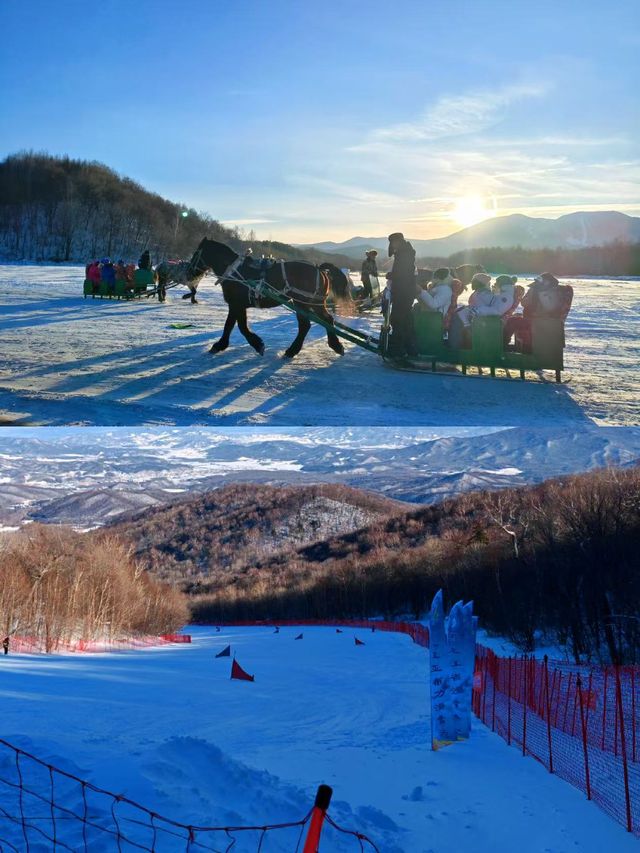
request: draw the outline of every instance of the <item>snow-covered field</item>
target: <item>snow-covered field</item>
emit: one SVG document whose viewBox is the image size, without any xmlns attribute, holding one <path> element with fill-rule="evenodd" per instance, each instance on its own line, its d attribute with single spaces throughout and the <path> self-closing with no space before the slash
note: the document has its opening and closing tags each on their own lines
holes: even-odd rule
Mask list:
<svg viewBox="0 0 640 853">
<path fill-rule="evenodd" d="M 199 306 L 181 300 L 181 289 L 171 290 L 167 304 L 82 299 L 83 270 L 77 266 L 20 266 L 0 265 L 0 421 L 27 424 L 76 424 L 133 425 L 137 424 L 214 425 L 522 425 L 535 426 L 585 423 L 627 425 L 640 424 L 640 398 L 637 368 L 640 357 L 640 280 L 572 280 L 576 293 L 567 325 L 566 365 L 570 383 L 504 381 L 447 375 L 434 376 L 397 372 L 383 365 L 375 355 L 346 343 L 347 354 L 340 359 L 327 346 L 323 329 L 314 327 L 300 356 L 289 362 L 280 356 L 295 335 L 295 317 L 283 309 L 251 312 L 250 321 L 268 345 L 264 358 L 258 357 L 236 330 L 228 351 L 213 357 L 207 349 L 220 335 L 227 309 L 211 277 L 201 284 Z M 376 333 L 380 323 L 379 314 L 345 321 Z M 174 323 L 193 325 L 184 329 L 170 328 Z"/>
<path fill-rule="evenodd" d="M 295 642 L 296 628 L 282 628 L 278 635 L 269 628 L 193 629 L 194 645 L 118 654 L 46 657 L 0 656 L 0 701 L 2 709 L 2 737 L 64 769 L 180 821 L 207 825 L 262 823 L 297 820 L 307 812 L 319 782 L 334 787 L 334 801 L 329 813 L 342 825 L 364 832 L 384 851 L 415 853 L 459 851 L 541 853 L 637 849 L 637 841 L 579 793 L 475 721 L 471 741 L 434 753 L 429 750 L 427 652 L 400 635 L 304 627 L 304 640 Z M 213 658 L 229 642 L 241 665 L 256 677 L 255 684 L 229 680 L 230 660 Z M 355 840 L 343 841 L 328 831 L 323 851 L 360 850 Z M 269 835 L 263 851 L 292 850 L 296 846 Z M 0 778 L 13 770 L 0 755 Z M 0 817 L 0 837 L 13 830 Z M 353 634 L 367 643 L 356 648 Z M 3 794 L 2 805 L 6 808 L 10 796 Z"/>
</svg>

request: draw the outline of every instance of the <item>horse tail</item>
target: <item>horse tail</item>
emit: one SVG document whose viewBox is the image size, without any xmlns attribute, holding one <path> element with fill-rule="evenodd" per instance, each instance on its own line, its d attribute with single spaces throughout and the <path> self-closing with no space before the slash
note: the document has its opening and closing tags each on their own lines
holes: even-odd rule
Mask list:
<svg viewBox="0 0 640 853">
<path fill-rule="evenodd" d="M 351 291 L 351 283 L 349 279 L 341 269 L 329 262 L 325 262 L 320 265 L 319 269 L 328 273 L 331 284 L 331 290 L 338 300 L 348 302 L 352 302 Z"/>
</svg>

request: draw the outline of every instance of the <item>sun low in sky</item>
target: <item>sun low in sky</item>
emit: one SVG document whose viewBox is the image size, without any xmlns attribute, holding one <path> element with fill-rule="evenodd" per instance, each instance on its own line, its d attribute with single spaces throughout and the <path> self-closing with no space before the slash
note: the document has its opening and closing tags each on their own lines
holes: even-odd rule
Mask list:
<svg viewBox="0 0 640 853">
<path fill-rule="evenodd" d="M 101 162 L 164 197 L 255 233 L 260 238 L 299 243 L 401 232 L 416 238 L 441 237 L 495 215 L 523 214 L 554 218 L 575 210 L 613 210 L 640 215 L 640 131 L 637 90 L 640 73 L 640 18 L 637 0 L 539 0 L 528 4 L 502 0 L 395 0 L 392 14 L 387 0 L 324 0 L 323 4 L 265 0 L 114 0 L 92 4 L 84 0 L 0 2 L 0 158 L 25 149 Z"/>
<path fill-rule="evenodd" d="M 491 206 L 483 197 L 476 195 L 461 197 L 455 201 L 451 216 L 453 223 L 458 226 L 467 227 L 474 225 L 488 218 L 495 216 L 497 212 L 495 202 Z"/>
</svg>

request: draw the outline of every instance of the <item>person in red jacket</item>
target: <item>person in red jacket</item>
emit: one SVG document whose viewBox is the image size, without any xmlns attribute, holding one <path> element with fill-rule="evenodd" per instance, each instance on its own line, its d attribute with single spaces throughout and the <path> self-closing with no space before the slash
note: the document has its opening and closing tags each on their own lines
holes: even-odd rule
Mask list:
<svg viewBox="0 0 640 853">
<path fill-rule="evenodd" d="M 573 296 L 573 288 L 568 285 L 560 285 L 559 281 L 553 274 L 545 272 L 535 278 L 529 287 L 521 302 L 523 309 L 522 315 L 513 315 L 506 321 L 504 338 L 506 343 L 515 335 L 517 348 L 525 352 L 531 352 L 532 344 L 531 324 L 534 318 L 556 318 L 564 321 L 571 307 Z"/>
<path fill-rule="evenodd" d="M 98 290 L 101 279 L 101 274 L 99 262 L 95 260 L 86 267 L 86 276 L 87 280 L 91 281 L 93 291 L 95 294 Z"/>
</svg>

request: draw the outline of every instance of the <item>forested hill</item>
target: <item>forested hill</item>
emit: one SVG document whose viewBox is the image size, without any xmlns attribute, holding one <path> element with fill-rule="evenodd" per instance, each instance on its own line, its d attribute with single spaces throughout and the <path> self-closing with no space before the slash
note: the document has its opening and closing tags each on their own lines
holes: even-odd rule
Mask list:
<svg viewBox="0 0 640 853">
<path fill-rule="evenodd" d="M 110 525 L 94 534 L 98 538 L 115 532 L 132 545 L 136 558 L 155 574 L 188 590 L 193 590 L 219 572 L 229 576 L 237 572 L 243 574 L 258 563 L 276 554 L 291 553 L 296 549 L 367 525 L 380 518 L 407 511 L 409 505 L 364 491 L 336 484 L 320 484 L 309 486 L 276 486 L 254 483 L 234 483 L 210 492 L 121 516 Z"/>
<path fill-rule="evenodd" d="M 638 661 L 640 654 L 640 574 L 637 569 L 637 544 L 640 533 L 640 468 L 609 468 L 514 489 L 468 493 L 432 506 L 409 507 L 377 496 L 338 486 L 288 487 L 236 485 L 140 513 L 89 534 L 96 542 L 115 534 L 133 549 L 134 556 L 152 573 L 189 591 L 193 619 L 209 624 L 240 619 L 335 618 L 424 614 L 439 587 L 448 601 L 473 600 L 485 626 L 531 650 L 537 634 L 572 648 L 575 655 Z"/>
<path fill-rule="evenodd" d="M 7 260 L 82 262 L 104 256 L 136 260 L 143 249 L 148 248 L 154 261 L 167 257 L 189 257 L 204 236 L 225 242 L 238 251 L 250 245 L 256 254 L 265 253 L 286 259 L 301 258 L 316 262 L 328 260 L 340 266 L 349 266 L 349 258 L 312 249 L 298 249 L 285 243 L 248 240 L 249 236 L 224 226 L 213 218 L 147 190 L 131 179 L 121 176 L 104 164 L 29 152 L 12 155 L 0 162 L 0 258 Z"/>
</svg>

